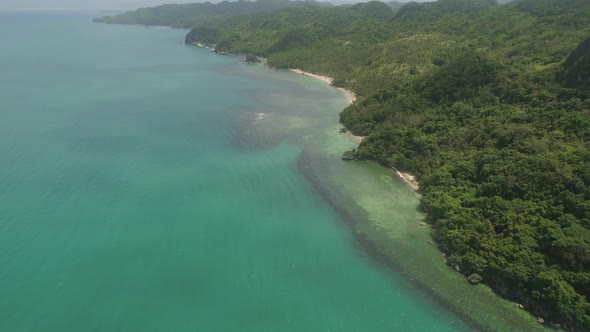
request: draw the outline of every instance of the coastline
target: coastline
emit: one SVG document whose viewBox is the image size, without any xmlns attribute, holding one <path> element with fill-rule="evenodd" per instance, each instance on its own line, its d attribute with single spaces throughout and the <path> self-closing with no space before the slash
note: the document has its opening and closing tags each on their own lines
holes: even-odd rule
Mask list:
<svg viewBox="0 0 590 332">
<path fill-rule="evenodd" d="M 414 175 L 410 173 L 404 172 L 400 172 L 396 167 L 392 167 L 400 179 L 408 185 L 415 191 L 419 191 L 419 183 Z M 334 80 L 332 77 L 316 74 L 308 72 L 298 69 L 291 68 L 290 71 L 294 73 L 316 79 L 321 81 L 325 83 L 332 84 Z M 339 87 L 334 87 L 343 94 L 346 99 L 348 106 L 352 104 L 356 101 L 356 96 L 354 92 L 348 89 L 343 88 Z M 348 129 L 346 134 L 354 141 L 358 144 L 362 142 L 365 137 L 352 134 Z"/>
<path fill-rule="evenodd" d="M 405 182 L 415 191 L 419 191 L 419 183 L 414 175 L 411 174 L 406 172 L 402 172 L 400 171 L 396 168 L 392 166 L 392 168 L 401 179 Z"/>
<path fill-rule="evenodd" d="M 214 48 L 210 46 L 197 42 L 193 42 L 191 45 L 204 48 L 208 49 L 212 51 L 214 51 Z"/>
<path fill-rule="evenodd" d="M 473 286 L 467 282 L 464 276 L 449 267 L 443 254 L 432 241 L 432 227 L 424 222 L 426 215 L 418 206 L 419 184 L 414 175 L 401 171 L 394 167 L 387 167 L 371 162 L 344 163 L 334 157 L 355 143 L 357 147 L 364 137 L 355 136 L 348 131 L 342 135 L 334 135 L 334 126 L 326 130 L 328 140 L 317 146 L 309 142 L 298 162 L 298 167 L 318 192 L 339 214 L 358 242 L 360 248 L 378 263 L 392 269 L 404 277 L 408 282 L 421 290 L 438 305 L 459 317 L 474 330 L 487 331 L 523 330 L 530 331 L 555 331 L 549 327 L 538 323 L 534 316 L 519 308 L 518 304 L 497 295 L 486 285 Z M 295 69 L 289 69 L 294 73 L 307 76 L 331 85 L 332 78 Z M 397 208 L 392 208 L 391 202 L 396 202 Z M 326 151 L 331 151 L 326 158 Z"/>
<path fill-rule="evenodd" d="M 351 140 L 355 141 L 355 142 L 360 144 L 365 138 L 365 136 L 360 136 L 352 134 L 348 129 L 346 133 L 348 137 L 350 137 Z"/>
<path fill-rule="evenodd" d="M 291 68 L 290 71 L 297 74 L 313 78 L 332 85 L 334 79 L 331 77 L 316 74 L 308 72 L 298 69 Z M 351 90 L 340 87 L 334 87 L 344 95 L 348 104 L 346 105 L 348 106 L 352 104 L 356 101 L 356 94 Z M 357 137 L 362 137 L 360 136 L 354 136 Z"/>
</svg>

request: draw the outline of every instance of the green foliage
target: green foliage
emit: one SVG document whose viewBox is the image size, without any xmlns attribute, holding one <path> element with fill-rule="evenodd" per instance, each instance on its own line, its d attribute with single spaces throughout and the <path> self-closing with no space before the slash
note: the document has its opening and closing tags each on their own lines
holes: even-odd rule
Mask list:
<svg viewBox="0 0 590 332">
<path fill-rule="evenodd" d="M 561 71 L 559 74 L 561 79 L 566 86 L 575 88 L 590 89 L 590 37 L 585 40 L 571 53 L 563 64 Z"/>
<path fill-rule="evenodd" d="M 218 29 L 205 26 L 200 26 L 193 29 L 189 32 L 185 38 L 185 42 L 188 44 L 198 40 L 200 43 L 208 45 L 211 44 L 216 44 L 218 40 L 222 37 L 222 32 Z"/>
<path fill-rule="evenodd" d="M 257 56 L 248 53 L 248 54 L 245 55 L 245 62 L 248 63 L 252 64 L 256 63 L 260 63 L 261 61 Z"/>
<path fill-rule="evenodd" d="M 440 1 L 421 3 L 411 2 L 401 8 L 398 13 L 398 18 L 413 13 L 423 13 L 428 14 L 434 17 L 452 13 L 476 13 L 497 5 L 496 0 L 438 0 Z"/>
<path fill-rule="evenodd" d="M 331 6 L 327 3 L 321 4 L 317 3 L 311 0 L 301 1 L 277 0 L 242 1 L 231 2 L 225 1 L 215 4 L 208 2 L 200 3 L 178 4 L 167 4 L 155 7 L 143 8 L 113 16 L 107 16 L 94 19 L 94 22 L 114 24 L 127 24 L 153 26 L 169 26 L 177 28 L 190 28 L 224 20 L 234 16 L 273 11 L 286 8 L 308 6 Z"/>
<path fill-rule="evenodd" d="M 386 4 L 378 1 L 372 1 L 365 3 L 359 3 L 353 6 L 353 9 L 363 14 L 376 19 L 385 21 L 390 20 L 394 17 L 393 11 L 395 7 L 392 8 Z"/>
<path fill-rule="evenodd" d="M 480 98 L 482 93 L 487 93 L 486 87 L 491 86 L 495 81 L 499 66 L 485 54 L 481 52 L 475 52 L 470 50 L 457 56 L 443 66 L 424 83 L 424 91 L 430 99 L 436 102 L 444 102 L 448 103 L 463 100 L 470 100 Z M 463 119 L 470 114 L 459 114 L 459 118 Z M 456 107 L 451 110 L 454 114 L 458 111 Z"/>
<path fill-rule="evenodd" d="M 395 14 L 401 7 L 402 7 L 407 3 L 403 2 L 395 1 L 391 1 L 386 3 Z"/>
</svg>

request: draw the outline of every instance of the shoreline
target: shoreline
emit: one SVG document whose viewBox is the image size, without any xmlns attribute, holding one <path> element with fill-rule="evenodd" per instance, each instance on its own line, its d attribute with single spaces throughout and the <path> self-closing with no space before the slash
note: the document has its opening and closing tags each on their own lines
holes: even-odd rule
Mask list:
<svg viewBox="0 0 590 332">
<path fill-rule="evenodd" d="M 382 249 L 372 236 L 371 233 L 366 231 L 359 220 L 364 219 L 369 219 L 368 212 L 360 212 L 366 214 L 360 218 L 354 212 L 350 210 L 350 206 L 355 206 L 357 202 L 351 202 L 351 204 L 342 204 L 337 197 L 330 192 L 325 185 L 322 185 L 322 181 L 311 169 L 308 165 L 310 164 L 310 156 L 303 153 L 297 158 L 297 167 L 300 171 L 310 183 L 314 189 L 328 204 L 334 208 L 336 212 L 342 219 L 342 223 L 346 226 L 357 243 L 358 249 L 366 254 L 377 263 L 400 274 L 408 284 L 412 285 L 421 291 L 432 300 L 434 305 L 457 316 L 468 326 L 477 331 L 484 331 L 488 330 L 486 325 L 476 320 L 464 311 L 455 309 L 456 304 L 452 301 L 440 296 L 429 284 L 418 278 L 411 277 L 404 273 L 403 265 L 398 263 Z M 343 205 L 349 207 L 344 209 Z M 362 211 L 362 207 L 358 206 Z"/>
<path fill-rule="evenodd" d="M 414 191 L 419 192 L 419 183 L 414 175 L 410 173 L 404 172 L 400 172 L 397 168 L 393 167 L 392 168 L 396 173 L 401 180 L 411 187 Z M 294 73 L 316 79 L 328 84 L 332 85 L 334 79 L 331 77 L 312 73 L 304 71 L 300 69 L 290 68 L 289 70 Z M 356 101 L 356 96 L 354 92 L 348 89 L 343 88 L 339 87 L 334 87 L 343 94 L 347 101 L 348 106 L 352 104 Z M 346 132 L 349 137 L 354 141 L 359 144 L 364 140 L 365 136 L 358 136 L 351 133 L 349 129 Z"/>
<path fill-rule="evenodd" d="M 350 181 L 343 183 L 341 178 L 332 183 L 325 176 L 333 175 L 332 171 L 322 174 L 323 170 L 318 171 L 311 161 L 314 157 L 314 152 L 301 154 L 297 160 L 297 167 L 308 180 L 316 192 L 338 212 L 344 223 L 350 228 L 359 248 L 380 265 L 396 271 L 410 284 L 419 289 L 438 306 L 443 310 L 457 316 L 462 322 L 476 330 L 501 331 L 492 326 L 526 327 L 519 330 L 543 331 L 545 327 L 530 318 L 528 313 L 519 309 L 513 302 L 493 294 L 493 301 L 487 301 L 482 305 L 475 303 L 466 307 L 463 303 L 484 297 L 489 300 L 490 289 L 483 285 L 476 288 L 465 281 L 465 277 L 453 270 L 446 264 L 440 250 L 433 245 L 429 227 L 421 224 L 418 219 L 399 229 L 397 222 L 390 227 L 391 217 L 384 218 L 372 203 L 368 205 L 358 201 L 358 197 L 350 196 L 350 192 L 334 192 L 329 189 L 335 185 L 339 188 L 346 188 L 349 184 L 355 193 L 361 191 L 362 186 L 372 182 L 359 180 L 357 176 L 345 177 Z M 383 176 L 397 181 L 390 171 L 394 170 L 406 188 L 400 191 L 415 197 L 415 193 L 419 188 L 418 183 L 412 174 L 398 171 L 395 167 L 389 167 L 375 163 L 370 163 L 382 170 Z M 289 69 L 290 72 L 309 77 L 331 84 L 332 78 L 307 72 L 297 69 Z M 399 197 L 389 186 L 370 198 L 371 202 L 378 198 L 389 197 L 395 199 Z M 408 262 L 405 257 L 414 256 L 418 257 L 423 265 L 432 267 L 423 267 L 418 275 L 413 273 L 415 262 Z M 491 324 L 485 320 L 492 313 L 504 313 L 510 318 Z M 397 231 L 412 239 L 407 243 L 389 234 L 390 230 Z M 360 143 L 362 137 L 346 132 L 346 139 Z M 346 164 L 329 156 L 330 163 Z M 356 101 L 347 98 L 348 105 Z M 408 186 L 414 190 L 407 191 Z M 413 207 L 408 211 L 416 211 Z"/>
<path fill-rule="evenodd" d="M 330 182 L 310 166 L 313 154 L 302 153 L 297 162 L 299 170 L 308 180 L 323 199 L 334 208 L 351 231 L 361 250 L 378 263 L 401 274 L 408 283 L 418 288 L 437 305 L 443 310 L 456 315 L 464 323 L 475 330 L 490 331 L 503 331 L 507 326 L 511 329 L 537 331 L 555 331 L 550 327 L 540 324 L 531 313 L 520 309 L 519 305 L 511 300 L 497 295 L 486 285 L 474 286 L 468 283 L 463 275 L 453 270 L 446 262 L 444 254 L 432 241 L 432 229 L 423 221 L 416 224 L 409 234 L 412 240 L 405 244 L 394 236 L 387 235 L 383 230 L 399 230 L 398 226 L 386 227 L 372 203 L 368 205 L 355 199 L 355 196 L 342 197 L 330 191 Z M 392 169 L 406 188 L 405 192 L 420 195 L 419 183 L 413 174 L 400 171 L 394 166 L 381 165 L 373 162 L 395 181 L 395 176 L 390 173 Z M 429 262 L 432 267 L 419 270 L 423 275 L 414 275 L 406 262 L 399 256 L 398 252 L 411 253 L 422 247 L 415 255 Z M 308 72 L 298 69 L 288 69 L 294 73 L 316 79 L 331 85 L 333 78 Z M 365 137 L 353 135 L 349 130 L 342 130 L 348 140 L 360 144 Z M 499 314 L 498 318 L 504 315 L 510 318 L 500 320 L 496 323 L 491 323 L 486 319 L 492 314 Z M 466 306 L 463 303 L 481 298 L 486 298 L 486 303 Z M 349 90 L 338 88 L 347 98 L 348 106 L 356 100 L 353 91 L 351 101 L 344 92 Z M 367 180 L 361 183 L 357 180 L 354 187 L 357 192 Z M 335 181 L 339 187 L 346 187 L 341 180 Z M 389 194 L 391 189 L 387 188 L 384 194 Z M 375 195 L 374 197 L 382 197 L 386 195 Z M 432 251 L 431 256 L 424 253 Z M 413 191 L 406 191 L 409 186 Z M 351 176 L 350 180 L 358 177 Z"/>
<path fill-rule="evenodd" d="M 341 178 L 330 184 L 330 180 L 323 177 L 333 172 L 322 175 L 322 171 L 318 172 L 309 160 L 314 158 L 313 153 L 302 153 L 297 161 L 297 167 L 312 185 L 315 191 L 338 212 L 358 243 L 359 249 L 363 251 L 377 263 L 400 273 L 408 283 L 418 288 L 437 305 L 443 310 L 454 314 L 464 323 L 476 330 L 503 331 L 506 326 L 511 329 L 537 331 L 552 331 L 551 329 L 538 323 L 531 314 L 518 308 L 517 304 L 496 294 L 488 287 L 484 285 L 477 286 L 470 285 L 461 274 L 451 269 L 445 261 L 439 248 L 432 243 L 431 229 L 418 219 L 401 228 L 395 222 L 393 226 L 388 226 L 392 218 L 382 216 L 372 203 L 368 206 L 347 193 L 342 196 L 331 191 L 328 187 L 335 185 L 342 189 L 347 186 Z M 419 191 L 419 184 L 414 175 L 406 172 L 402 172 L 393 166 L 387 166 L 371 163 L 394 181 L 393 170 L 406 188 L 402 192 L 415 196 Z M 298 69 L 289 69 L 290 72 L 316 79 L 331 85 L 333 78 L 308 72 Z M 415 254 L 427 266 L 418 271 L 422 274 L 413 274 L 415 262 L 409 262 L 401 258 Z M 345 177 L 356 193 L 369 181 L 359 181 L 359 176 Z M 356 96 L 351 90 L 336 88 L 345 96 L 349 106 L 356 101 Z M 406 232 L 411 240 L 406 243 L 387 232 Z M 364 137 L 353 135 L 348 129 L 345 135 L 347 140 L 351 140 L 359 144 Z M 371 197 L 371 203 L 377 197 L 384 197 L 392 194 L 392 189 L 388 186 L 381 193 Z M 498 322 L 490 323 L 487 319 L 490 314 L 500 314 L 497 318 L 507 315 L 508 319 L 501 318 Z M 466 307 L 463 303 L 477 301 L 483 297 L 487 299 L 483 304 L 475 303 Z M 393 191 L 393 199 L 400 197 Z M 345 164 L 329 158 L 334 163 Z M 407 187 L 413 189 L 408 192 Z"/>
<path fill-rule="evenodd" d="M 410 173 L 404 172 L 399 171 L 396 167 L 392 166 L 391 168 L 395 171 L 399 178 L 401 179 L 411 187 L 414 191 L 418 192 L 419 190 L 419 182 L 417 181 L 415 176 Z"/>
<path fill-rule="evenodd" d="M 316 79 L 329 84 L 331 86 L 334 80 L 332 77 L 320 75 L 293 68 L 290 68 L 289 71 L 301 75 Z M 356 94 L 351 90 L 340 87 L 334 87 L 344 95 L 347 101 L 347 106 L 352 105 L 356 100 Z M 360 135 L 356 137 L 361 137 Z"/>
<path fill-rule="evenodd" d="M 347 129 L 346 134 L 349 137 L 354 141 L 359 144 L 365 139 L 365 136 L 360 136 L 352 134 L 347 128 L 343 127 L 343 128 Z"/>
</svg>

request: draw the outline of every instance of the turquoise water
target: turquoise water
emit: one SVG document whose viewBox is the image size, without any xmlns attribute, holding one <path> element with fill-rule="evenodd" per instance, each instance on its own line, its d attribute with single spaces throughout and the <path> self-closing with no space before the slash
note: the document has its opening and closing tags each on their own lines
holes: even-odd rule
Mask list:
<svg viewBox="0 0 590 332">
<path fill-rule="evenodd" d="M 181 45 L 185 31 L 91 24 L 87 14 L 39 13 L 0 13 L 0 255 L 0 331 L 464 331 L 464 323 L 435 304 L 392 271 L 383 268 L 363 252 L 335 211 L 320 196 L 297 168 L 309 124 L 301 118 L 286 116 L 287 111 L 336 120 L 338 111 L 345 105 L 342 96 L 332 88 L 306 81 L 296 75 L 241 64 L 239 58 L 219 56 L 202 49 Z M 254 124 L 270 119 L 275 119 L 263 133 Z"/>
</svg>

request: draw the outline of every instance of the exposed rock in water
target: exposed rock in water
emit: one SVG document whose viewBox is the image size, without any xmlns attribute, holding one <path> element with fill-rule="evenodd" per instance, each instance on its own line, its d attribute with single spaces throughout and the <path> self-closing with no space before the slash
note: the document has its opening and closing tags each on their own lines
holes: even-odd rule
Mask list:
<svg viewBox="0 0 590 332">
<path fill-rule="evenodd" d="M 352 150 L 350 151 L 346 151 L 342 156 L 342 160 L 350 161 L 351 160 L 357 160 L 356 154 L 356 150 Z"/>
<path fill-rule="evenodd" d="M 537 321 L 541 324 L 544 324 L 545 322 L 543 318 L 541 317 L 537 317 Z"/>
<path fill-rule="evenodd" d="M 472 273 L 474 274 L 469 275 L 467 279 L 470 284 L 475 285 L 480 283 L 483 279 L 484 278 L 480 275 L 476 273 Z"/>
<path fill-rule="evenodd" d="M 348 131 L 348 129 L 344 127 L 342 128 L 340 128 L 339 132 L 342 133 L 347 133 Z"/>
</svg>

